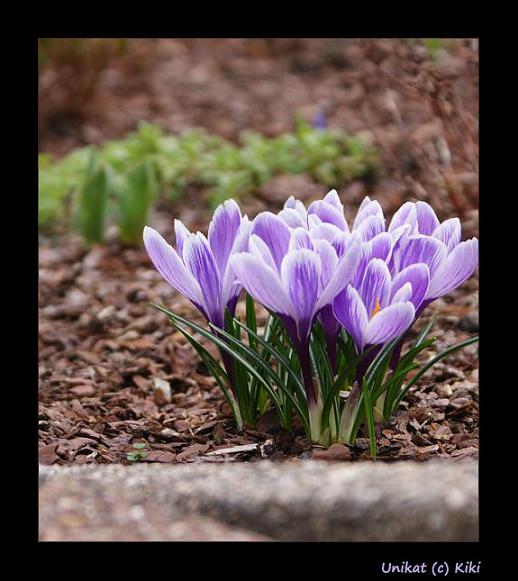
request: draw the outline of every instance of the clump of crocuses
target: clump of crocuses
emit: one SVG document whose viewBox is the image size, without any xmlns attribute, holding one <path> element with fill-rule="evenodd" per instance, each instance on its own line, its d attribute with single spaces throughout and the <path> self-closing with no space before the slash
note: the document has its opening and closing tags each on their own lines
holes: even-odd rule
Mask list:
<svg viewBox="0 0 518 581">
<path fill-rule="evenodd" d="M 188 298 L 206 319 L 207 328 L 158 306 L 194 347 L 221 388 L 233 412 L 238 428 L 256 423 L 262 413 L 274 407 L 283 428 L 290 431 L 297 416 L 311 441 L 326 445 L 336 442 L 353 443 L 362 425 L 371 440 L 371 453 L 375 456 L 375 422 L 388 423 L 408 389 L 435 363 L 446 355 L 478 340 L 478 336 L 449 347 L 419 367 L 415 358 L 436 340 L 430 336 L 434 318 L 418 332 L 410 332 L 417 318 L 430 303 L 464 283 L 478 266 L 478 239 L 461 241 L 461 227 L 458 217 L 440 222 L 431 206 L 422 201 L 404 203 L 388 224 L 379 203 L 366 197 L 350 226 L 344 214 L 344 206 L 335 190 L 306 207 L 292 195 L 279 213 L 261 212 L 251 221 L 232 199 L 217 207 L 206 236 L 199 232 L 191 234 L 179 220 L 175 221 L 176 250 L 151 227 L 144 230 L 144 244 L 155 267 L 176 290 Z M 236 316 L 236 304 L 242 292 L 247 300 L 244 321 Z M 204 347 L 201 337 L 215 344 L 220 352 L 222 364 Z M 269 312 L 263 327 L 257 326 L 256 302 Z"/>
</svg>

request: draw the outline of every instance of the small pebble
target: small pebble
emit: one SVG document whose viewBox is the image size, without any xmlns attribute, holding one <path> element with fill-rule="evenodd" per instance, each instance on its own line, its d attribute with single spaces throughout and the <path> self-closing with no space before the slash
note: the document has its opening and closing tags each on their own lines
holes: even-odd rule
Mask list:
<svg viewBox="0 0 518 581">
<path fill-rule="evenodd" d="M 342 444 L 332 444 L 328 449 L 317 448 L 313 450 L 312 459 L 315 460 L 338 461 L 352 461 L 351 453 L 348 447 Z"/>
<path fill-rule="evenodd" d="M 458 326 L 459 329 L 468 332 L 479 332 L 479 317 L 478 313 L 471 315 L 466 315 L 459 321 Z"/>
</svg>

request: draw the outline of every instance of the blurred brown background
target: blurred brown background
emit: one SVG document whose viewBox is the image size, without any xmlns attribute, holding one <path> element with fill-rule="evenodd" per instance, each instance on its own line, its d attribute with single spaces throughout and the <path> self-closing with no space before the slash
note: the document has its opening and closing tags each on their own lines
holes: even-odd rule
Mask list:
<svg viewBox="0 0 518 581">
<path fill-rule="evenodd" d="M 347 206 L 356 207 L 365 193 L 377 195 L 390 214 L 403 199 L 425 199 L 435 206 L 440 217 L 459 213 L 472 229 L 467 234 L 476 233 L 475 213 L 478 206 L 478 41 L 472 39 L 40 39 L 39 150 L 61 156 L 76 147 L 122 137 L 144 119 L 175 133 L 195 126 L 235 141 L 241 131 L 251 129 L 270 136 L 292 130 L 294 114 L 313 122 L 319 109 L 324 113 L 329 127 L 361 134 L 381 152 L 382 169 L 374 184 L 354 183 L 341 193 Z M 272 199 L 279 188 L 286 194 L 314 195 L 316 185 L 301 176 L 290 176 L 280 184 L 271 185 Z"/>
</svg>

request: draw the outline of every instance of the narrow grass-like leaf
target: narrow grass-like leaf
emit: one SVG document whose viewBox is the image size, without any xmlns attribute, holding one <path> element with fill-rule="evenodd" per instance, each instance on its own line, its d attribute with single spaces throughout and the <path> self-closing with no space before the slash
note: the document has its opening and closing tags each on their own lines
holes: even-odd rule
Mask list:
<svg viewBox="0 0 518 581">
<path fill-rule="evenodd" d="M 92 155 L 89 162 L 85 179 L 79 191 L 77 202 L 75 223 L 80 233 L 87 244 L 98 243 L 103 241 L 105 224 L 106 210 L 110 187 L 110 172 L 109 167 L 105 164 L 99 164 L 94 156 Z"/>
<path fill-rule="evenodd" d="M 446 356 L 462 348 L 470 345 L 478 341 L 480 337 L 476 336 L 456 344 L 450 347 L 431 359 L 428 363 L 423 366 L 420 370 L 408 383 L 401 391 L 395 400 L 392 414 L 398 406 L 404 396 L 411 387 L 436 363 Z"/>
<path fill-rule="evenodd" d="M 142 231 L 147 222 L 149 209 L 156 197 L 158 189 L 156 176 L 154 168 L 150 160 L 146 159 L 145 161 L 139 164 L 134 168 L 125 176 L 124 185 L 119 197 L 119 229 L 121 240 L 124 244 L 132 245 L 136 245 L 140 243 L 142 239 Z"/>
<path fill-rule="evenodd" d="M 373 411 L 373 407 L 371 401 L 370 391 L 366 381 L 367 380 L 363 379 L 361 388 L 362 390 L 364 407 L 370 446 L 370 451 L 372 459 L 375 460 L 377 451 L 376 450 L 375 429 Z"/>
<path fill-rule="evenodd" d="M 289 397 L 300 416 L 303 422 L 305 414 L 298 401 L 284 383 L 278 374 L 273 370 L 271 366 L 264 361 L 256 352 L 245 346 L 225 331 L 219 330 L 218 331 L 230 344 L 242 349 L 263 371 L 267 376 L 271 378 L 280 389 Z M 232 351 L 228 346 L 227 348 L 229 353 L 234 356 L 235 351 Z M 262 377 L 257 374 L 254 368 L 254 375 L 257 377 Z M 238 321 L 239 326 L 243 324 Z M 209 325 L 213 328 L 216 328 L 212 325 Z M 265 383 L 263 379 L 262 383 Z"/>
</svg>

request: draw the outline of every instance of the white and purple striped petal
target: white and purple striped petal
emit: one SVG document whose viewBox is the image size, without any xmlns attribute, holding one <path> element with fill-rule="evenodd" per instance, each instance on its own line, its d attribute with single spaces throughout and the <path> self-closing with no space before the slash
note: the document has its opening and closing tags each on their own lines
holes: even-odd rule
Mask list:
<svg viewBox="0 0 518 581">
<path fill-rule="evenodd" d="M 362 203 L 359 209 L 354 222 L 353 227 L 354 232 L 364 220 L 369 217 L 377 215 L 384 219 L 383 211 L 380 204 L 376 201 L 371 201 L 369 197 L 366 197 Z"/>
<path fill-rule="evenodd" d="M 316 252 L 303 248 L 288 253 L 282 262 L 281 271 L 281 281 L 285 292 L 289 298 L 293 309 L 294 317 L 298 329 L 299 339 L 305 339 L 309 334 L 315 313 L 315 307 L 319 293 L 319 287 L 321 271 L 321 258 Z"/>
<path fill-rule="evenodd" d="M 368 241 L 385 231 L 385 220 L 382 215 L 377 214 L 373 214 L 365 218 L 358 226 L 354 231 L 354 233 L 360 236 L 364 241 Z"/>
<path fill-rule="evenodd" d="M 222 302 L 222 283 L 219 271 L 214 256 L 207 240 L 203 234 L 199 233 L 189 235 L 184 242 L 183 249 L 183 259 L 185 265 L 192 275 L 198 282 L 205 300 L 206 311 L 211 321 L 218 326 L 224 326 L 223 314 L 225 306 Z"/>
<path fill-rule="evenodd" d="M 259 236 L 269 247 L 278 270 L 280 270 L 282 261 L 288 250 L 290 239 L 290 229 L 284 221 L 274 214 L 270 212 L 262 212 L 256 216 L 253 222 L 253 233 Z"/>
<path fill-rule="evenodd" d="M 363 350 L 365 331 L 367 327 L 369 319 L 366 308 L 357 291 L 350 284 L 346 289 L 342 290 L 336 297 L 333 302 L 333 312 L 336 318 L 352 337 L 359 352 Z"/>
<path fill-rule="evenodd" d="M 208 234 L 208 242 L 221 275 L 223 275 L 233 246 L 240 227 L 242 218 L 240 208 L 234 200 L 227 200 L 216 209 L 214 213 L 213 218 L 209 225 Z"/>
<path fill-rule="evenodd" d="M 388 232 L 392 232 L 396 229 L 403 225 L 408 224 L 410 227 L 410 234 L 417 233 L 417 211 L 414 203 L 410 202 L 406 202 L 397 210 L 392 219 L 390 223 L 388 228 Z"/>
<path fill-rule="evenodd" d="M 395 255 L 395 264 L 398 273 L 409 265 L 422 262 L 428 266 L 430 273 L 432 277 L 439 266 L 448 254 L 446 245 L 438 239 L 423 235 L 413 235 L 401 239 L 397 253 Z"/>
<path fill-rule="evenodd" d="M 419 263 L 408 266 L 404 269 L 393 278 L 391 289 L 391 302 L 396 301 L 396 296 L 400 289 L 409 284 L 411 285 L 411 294 L 406 300 L 412 302 L 416 310 L 418 309 L 427 294 L 430 282 L 430 276 L 428 267 L 423 263 Z"/>
<path fill-rule="evenodd" d="M 436 227 L 431 236 L 441 241 L 446 245 L 449 254 L 461 241 L 461 226 L 459 218 L 453 218 L 446 220 Z"/>
<path fill-rule="evenodd" d="M 447 257 L 440 265 L 432 276 L 426 299 L 434 299 L 444 295 L 459 286 L 469 278 L 477 267 L 479 258 L 478 253 L 478 240 L 475 238 L 462 242 L 455 247 Z"/>
<path fill-rule="evenodd" d="M 291 236 L 289 244 L 289 251 L 296 250 L 304 248 L 314 250 L 314 242 L 312 237 L 307 229 L 301 228 L 296 228 L 291 232 Z"/>
<path fill-rule="evenodd" d="M 366 327 L 364 340 L 366 345 L 380 345 L 385 344 L 399 336 L 407 330 L 415 319 L 415 308 L 411 302 L 396 302 L 379 311 L 376 315 L 372 317 Z"/>
<path fill-rule="evenodd" d="M 364 276 L 358 291 L 366 308 L 369 317 L 379 307 L 384 308 L 389 302 L 391 290 L 391 277 L 387 266 L 383 260 L 375 258 L 370 261 L 365 270 Z"/>
<path fill-rule="evenodd" d="M 175 250 L 165 240 L 157 231 L 152 228 L 145 226 L 143 236 L 144 244 L 148 254 L 155 267 L 167 282 L 180 293 L 184 295 L 198 307 L 204 307 L 204 301 L 199 284 L 192 274 L 187 269 Z"/>
<path fill-rule="evenodd" d="M 250 295 L 264 306 L 276 313 L 286 315 L 294 319 L 294 311 L 289 297 L 286 293 L 282 285 L 278 272 L 273 268 L 264 263 L 262 259 L 255 255 L 248 253 L 238 253 L 231 257 L 229 266 L 233 269 L 236 277 Z"/>
<path fill-rule="evenodd" d="M 341 230 L 348 231 L 349 229 L 342 210 L 337 209 L 335 206 L 323 200 L 318 200 L 309 205 L 308 212 L 308 216 L 317 215 L 323 223 L 327 223 L 335 225 Z"/>
<path fill-rule="evenodd" d="M 434 231 L 439 225 L 439 221 L 432 207 L 427 203 L 422 201 L 418 201 L 415 205 L 416 206 L 418 233 L 426 235 L 431 235 Z"/>
</svg>

